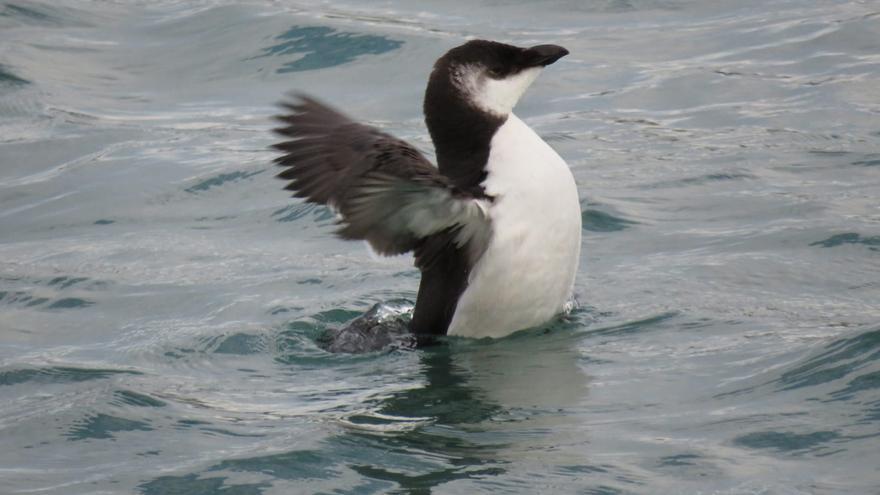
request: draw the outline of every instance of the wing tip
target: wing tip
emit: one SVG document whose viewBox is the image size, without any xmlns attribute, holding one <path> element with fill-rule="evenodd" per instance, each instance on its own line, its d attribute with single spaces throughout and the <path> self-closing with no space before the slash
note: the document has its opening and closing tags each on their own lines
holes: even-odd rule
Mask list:
<svg viewBox="0 0 880 495">
<path fill-rule="evenodd" d="M 327 106 L 317 99 L 302 91 L 298 90 L 292 90 L 285 93 L 284 98 L 276 103 L 276 106 L 286 109 L 298 112 L 301 112 L 304 107 L 314 105 L 325 107 Z"/>
</svg>

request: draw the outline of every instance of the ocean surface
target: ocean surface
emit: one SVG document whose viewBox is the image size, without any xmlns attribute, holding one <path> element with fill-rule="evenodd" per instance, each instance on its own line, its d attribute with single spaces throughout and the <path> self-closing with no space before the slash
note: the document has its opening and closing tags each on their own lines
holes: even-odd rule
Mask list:
<svg viewBox="0 0 880 495">
<path fill-rule="evenodd" d="M 7 494 L 574 494 L 880 494 L 880 1 L 745 0 L 361 1 L 0 0 L 0 493 Z M 424 350 L 335 356 L 320 349 L 316 337 L 378 304 L 405 314 L 415 298 L 419 276 L 409 257 L 377 258 L 361 243 L 337 240 L 331 212 L 288 197 L 271 164 L 275 105 L 290 89 L 308 92 L 432 154 L 420 109 L 424 85 L 434 59 L 469 37 L 566 46 L 572 54 L 547 69 L 516 111 L 568 161 L 578 183 L 583 209 L 583 250 L 576 288 L 578 308 L 558 322 L 493 342 L 458 339 Z"/>
</svg>

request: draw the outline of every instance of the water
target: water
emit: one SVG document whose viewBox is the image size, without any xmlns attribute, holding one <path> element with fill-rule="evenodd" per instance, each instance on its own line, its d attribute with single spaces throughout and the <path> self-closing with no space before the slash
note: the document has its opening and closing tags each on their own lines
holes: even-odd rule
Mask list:
<svg viewBox="0 0 880 495">
<path fill-rule="evenodd" d="M 15 0 L 0 3 L 0 493 L 266 494 L 307 493 L 862 494 L 880 492 L 880 6 L 875 2 L 617 0 L 532 2 L 389 2 L 76 1 L 30 2 Z M 362 244 L 334 240 L 329 212 L 291 200 L 272 176 L 270 118 L 281 95 L 293 88 L 312 93 L 431 152 L 420 114 L 420 97 L 433 60 L 466 35 L 528 44 L 559 43 L 573 52 L 541 77 L 517 110 L 570 163 L 580 188 L 584 218 L 583 255 L 576 288 L 580 307 L 564 321 L 494 342 L 457 340 L 437 349 L 352 356 L 326 354 L 315 344 L 318 335 L 383 301 L 403 309 L 414 300 L 418 274 L 408 258 L 373 259 Z"/>
</svg>

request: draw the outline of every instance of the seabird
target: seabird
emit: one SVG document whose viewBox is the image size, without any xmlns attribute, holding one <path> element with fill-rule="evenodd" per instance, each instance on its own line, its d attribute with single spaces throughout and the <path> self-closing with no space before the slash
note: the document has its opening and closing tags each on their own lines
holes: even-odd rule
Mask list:
<svg viewBox="0 0 880 495">
<path fill-rule="evenodd" d="M 409 329 L 417 338 L 444 335 L 499 338 L 519 330 L 541 325 L 564 311 L 572 293 L 581 244 L 581 214 L 575 181 L 564 160 L 511 110 L 543 69 L 569 53 L 565 48 L 551 44 L 524 48 L 487 40 L 472 40 L 452 49 L 437 60 L 429 77 L 423 107 L 426 123 L 436 151 L 436 168 L 413 146 L 371 126 L 362 124 L 309 96 L 299 95 L 282 104 L 285 113 L 277 118 L 284 124 L 275 131 L 286 139 L 273 147 L 283 153 L 274 162 L 285 168 L 277 177 L 291 182 L 284 188 L 309 202 L 332 207 L 340 216 L 338 235 L 344 239 L 366 240 L 377 253 L 387 256 L 413 252 L 422 277 Z"/>
</svg>

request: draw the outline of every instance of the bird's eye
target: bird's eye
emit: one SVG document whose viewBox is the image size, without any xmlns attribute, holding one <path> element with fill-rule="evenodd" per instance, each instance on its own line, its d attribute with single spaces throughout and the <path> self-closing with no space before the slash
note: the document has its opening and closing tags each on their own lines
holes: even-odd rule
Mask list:
<svg viewBox="0 0 880 495">
<path fill-rule="evenodd" d="M 497 67 L 491 67 L 488 69 L 488 73 L 491 77 L 495 78 L 499 78 L 503 76 L 503 72 L 501 68 Z"/>
</svg>

